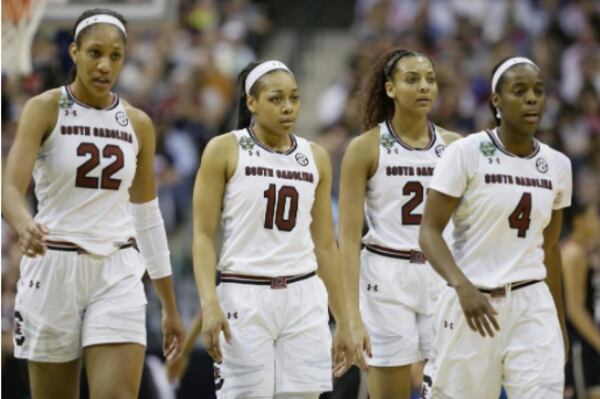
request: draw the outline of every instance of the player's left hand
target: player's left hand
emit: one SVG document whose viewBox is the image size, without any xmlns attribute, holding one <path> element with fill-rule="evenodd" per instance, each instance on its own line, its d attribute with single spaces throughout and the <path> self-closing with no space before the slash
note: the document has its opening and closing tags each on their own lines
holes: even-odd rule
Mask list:
<svg viewBox="0 0 600 399">
<path fill-rule="evenodd" d="M 183 324 L 177 311 L 171 312 L 163 309 L 162 316 L 162 322 L 161 324 L 163 336 L 163 354 L 167 360 L 169 362 L 176 358 L 181 352 L 184 344 L 185 332 Z"/>
<path fill-rule="evenodd" d="M 333 346 L 332 351 L 334 364 L 333 369 L 334 376 L 337 378 L 341 377 L 355 362 L 355 353 L 354 344 L 350 328 L 337 326 L 335 335 L 333 341 Z"/>
</svg>

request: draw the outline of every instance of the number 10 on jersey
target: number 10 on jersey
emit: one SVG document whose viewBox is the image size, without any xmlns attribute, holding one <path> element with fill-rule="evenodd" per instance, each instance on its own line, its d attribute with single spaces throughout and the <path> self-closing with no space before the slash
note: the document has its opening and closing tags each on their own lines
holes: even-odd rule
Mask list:
<svg viewBox="0 0 600 399">
<path fill-rule="evenodd" d="M 282 186 L 277 192 L 275 184 L 270 184 L 268 188 L 263 194 L 267 201 L 264 220 L 264 228 L 273 230 L 274 224 L 279 231 L 291 231 L 295 227 L 298 205 L 298 193 L 295 187 L 291 186 Z"/>
</svg>

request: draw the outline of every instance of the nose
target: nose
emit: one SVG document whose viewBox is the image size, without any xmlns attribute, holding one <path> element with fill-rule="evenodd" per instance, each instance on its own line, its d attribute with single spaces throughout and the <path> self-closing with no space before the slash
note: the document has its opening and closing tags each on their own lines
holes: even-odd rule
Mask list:
<svg viewBox="0 0 600 399">
<path fill-rule="evenodd" d="M 528 104 L 535 104 L 538 102 L 538 98 L 534 92 L 534 90 L 527 90 L 525 97 L 525 102 Z"/>
<path fill-rule="evenodd" d="M 284 114 L 288 114 L 292 113 L 293 109 L 293 105 L 292 103 L 289 99 L 285 99 L 283 102 L 282 107 L 282 111 Z"/>
<path fill-rule="evenodd" d="M 105 73 L 109 73 L 110 71 L 111 65 L 110 61 L 108 57 L 101 57 L 97 65 L 97 68 L 100 72 Z"/>
<path fill-rule="evenodd" d="M 422 79 L 420 80 L 419 91 L 421 92 L 425 92 L 423 93 L 429 92 L 430 88 L 431 90 L 431 84 L 426 80 L 428 79 Z"/>
</svg>

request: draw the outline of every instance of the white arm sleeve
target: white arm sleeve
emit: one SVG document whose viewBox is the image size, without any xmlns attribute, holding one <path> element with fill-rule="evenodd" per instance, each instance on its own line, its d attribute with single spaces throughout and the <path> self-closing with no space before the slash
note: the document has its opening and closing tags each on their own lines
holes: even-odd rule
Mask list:
<svg viewBox="0 0 600 399">
<path fill-rule="evenodd" d="M 148 272 L 151 279 L 159 279 L 171 275 L 170 253 L 163 219 L 159 207 L 158 198 L 153 199 L 155 200 L 140 204 L 131 203 L 131 209 L 133 222 L 137 235 L 137 242 Z"/>
</svg>

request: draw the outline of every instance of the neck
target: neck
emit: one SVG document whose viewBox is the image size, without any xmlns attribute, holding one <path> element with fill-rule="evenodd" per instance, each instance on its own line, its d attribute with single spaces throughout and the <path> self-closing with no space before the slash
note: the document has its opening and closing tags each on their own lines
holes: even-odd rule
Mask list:
<svg viewBox="0 0 600 399">
<path fill-rule="evenodd" d="M 399 136 L 404 139 L 404 138 L 415 141 L 425 137 L 429 138 L 429 128 L 427 116 L 426 114 L 421 114 L 417 115 L 413 114 L 402 114 L 396 110 L 391 121 L 392 125 Z"/>
<path fill-rule="evenodd" d="M 533 137 L 535 132 L 528 132 L 520 131 L 504 124 L 501 124 L 497 129 L 499 139 L 507 150 L 512 153 L 519 156 L 526 156 L 532 153 L 534 149 L 534 142 Z"/>
<path fill-rule="evenodd" d="M 99 108 L 105 108 L 111 105 L 114 99 L 113 95 L 110 92 L 100 98 L 91 93 L 86 89 L 84 85 L 80 83 L 76 78 L 75 81 L 69 85 L 71 93 L 74 95 L 77 100 L 92 107 Z"/>
<path fill-rule="evenodd" d="M 279 132 L 275 132 L 257 123 L 251 127 L 256 137 L 261 143 L 274 150 L 282 152 L 288 150 L 292 144 L 291 139 L 289 134 Z"/>
</svg>

